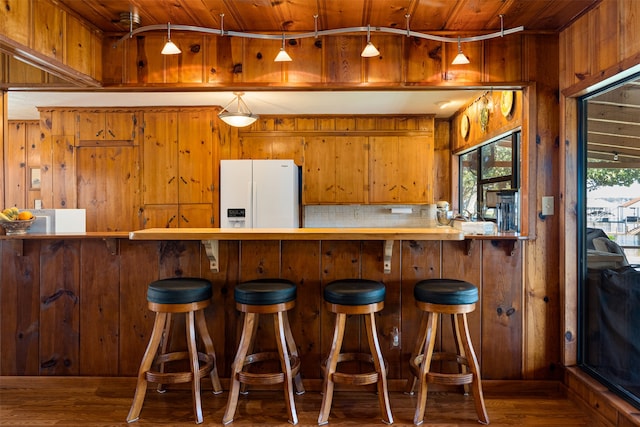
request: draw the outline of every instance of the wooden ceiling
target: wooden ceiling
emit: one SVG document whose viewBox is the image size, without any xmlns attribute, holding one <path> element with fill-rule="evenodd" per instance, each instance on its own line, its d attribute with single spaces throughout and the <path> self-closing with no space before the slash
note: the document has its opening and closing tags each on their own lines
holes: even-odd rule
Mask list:
<svg viewBox="0 0 640 427">
<path fill-rule="evenodd" d="M 121 20 L 121 14 L 135 13 L 139 16 L 141 26 L 168 23 L 221 29 L 221 14 L 224 14 L 224 29 L 235 31 L 277 32 L 306 32 L 314 30 L 314 15 L 318 15 L 318 30 L 349 27 L 370 26 L 406 29 L 406 14 L 410 15 L 410 28 L 415 31 L 469 33 L 492 32 L 500 29 L 500 15 L 503 15 L 505 28 L 524 26 L 526 31 L 543 32 L 558 32 L 586 11 L 598 4 L 601 0 L 110 0 L 106 1 L 88 0 L 58 0 L 67 8 L 106 33 L 120 33 L 128 31 L 129 25 Z"/>
</svg>

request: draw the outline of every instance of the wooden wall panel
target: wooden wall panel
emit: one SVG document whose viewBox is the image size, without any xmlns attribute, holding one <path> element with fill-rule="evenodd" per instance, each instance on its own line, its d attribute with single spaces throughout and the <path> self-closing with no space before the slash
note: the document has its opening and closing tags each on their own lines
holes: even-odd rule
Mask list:
<svg viewBox="0 0 640 427">
<path fill-rule="evenodd" d="M 521 261 L 522 255 L 521 243 L 507 241 L 482 241 L 482 255 L 483 265 L 491 268 L 483 268 L 482 277 L 482 341 L 478 346 L 482 355 L 482 375 L 487 378 L 498 379 L 522 379 L 522 352 L 515 349 L 521 349 L 523 344 L 523 291 L 521 287 L 522 267 Z"/>
<path fill-rule="evenodd" d="M 52 158 L 51 177 L 53 193 L 53 197 L 52 208 L 77 208 L 77 203 L 76 194 L 77 189 L 76 182 L 76 150 L 73 136 L 59 135 L 52 135 L 51 139 L 52 145 Z"/>
<path fill-rule="evenodd" d="M 120 240 L 120 274 L 119 281 L 120 285 L 119 300 L 119 346 L 118 350 L 119 370 L 119 376 L 136 376 L 149 339 L 154 319 L 154 314 L 148 310 L 146 300 L 147 287 L 149 283 L 160 278 L 158 268 L 160 242 L 134 242 L 126 240 Z"/>
<path fill-rule="evenodd" d="M 452 186 L 452 167 L 451 163 L 453 159 L 451 155 L 450 144 L 450 131 L 451 125 L 448 120 L 435 120 L 434 142 L 433 175 L 433 201 L 436 202 L 440 200 L 452 200 L 451 190 Z"/>
<path fill-rule="evenodd" d="M 233 289 L 239 281 L 262 277 L 283 277 L 293 280 L 299 286 L 296 306 L 289 315 L 303 362 L 303 377 L 315 385 L 320 378 L 320 363 L 328 353 L 334 326 L 334 315 L 323 306 L 322 289 L 329 281 L 340 278 L 360 277 L 383 281 L 387 287 L 385 307 L 376 317 L 382 351 L 389 364 L 389 379 L 404 380 L 408 375 L 408 358 L 414 346 L 420 314 L 414 304 L 413 287 L 417 280 L 432 277 L 449 277 L 467 279 L 480 287 L 482 298 L 477 310 L 470 317 L 472 336 L 478 355 L 483 361 L 483 379 L 502 379 L 507 375 L 517 377 L 512 370 L 522 357 L 522 342 L 511 323 L 518 314 L 497 316 L 496 301 L 522 295 L 516 276 L 520 257 L 505 253 L 510 248 L 501 243 L 495 247 L 487 242 L 489 252 L 484 253 L 482 241 L 464 242 L 394 242 L 391 274 L 382 273 L 383 244 L 379 241 L 316 241 L 220 242 L 220 272 L 211 272 L 201 243 L 196 241 L 146 242 L 124 239 L 24 240 L 0 240 L 0 293 L 3 315 L 0 325 L 0 372 L 5 375 L 80 375 L 135 376 L 149 337 L 155 315 L 147 309 L 146 288 L 151 281 L 166 277 L 203 277 L 211 280 L 214 288 L 212 306 L 206 309 L 207 322 L 217 350 L 218 370 L 227 379 L 237 346 L 242 317 L 235 307 Z M 344 349 L 358 351 L 368 348 L 362 322 L 350 317 Z M 273 349 L 272 321 L 263 319 L 256 348 Z M 501 266 L 498 279 L 480 271 L 481 259 Z M 449 321 L 443 323 L 441 337 L 446 349 L 452 345 Z M 175 319 L 176 338 L 182 336 L 183 320 Z M 175 339 L 173 348 L 184 348 L 184 343 Z M 393 345 L 396 328 L 400 345 Z"/>
<path fill-rule="evenodd" d="M 280 244 L 282 249 L 281 272 L 281 277 L 295 282 L 297 287 L 296 307 L 288 314 L 293 334 L 296 341 L 301 359 L 301 374 L 303 379 L 317 377 L 322 362 L 327 354 L 321 354 L 319 344 L 322 330 L 328 326 L 321 324 L 322 296 L 322 288 L 320 278 L 320 241 L 284 241 Z"/>
<path fill-rule="evenodd" d="M 65 47 L 64 53 L 67 65 L 82 73 L 89 75 L 96 75 L 94 68 L 96 63 L 94 56 L 101 57 L 95 53 L 96 46 L 93 46 L 93 40 L 91 30 L 78 19 L 66 13 L 65 34 Z"/>
<path fill-rule="evenodd" d="M 5 190 L 6 194 L 5 198 L 6 206 L 16 206 L 22 209 L 26 204 L 26 188 L 27 177 L 26 154 L 26 126 L 24 122 L 12 122 L 7 129 L 8 142 L 5 146 L 4 152 L 5 162 L 5 167 L 12 172 L 5 175 Z"/>
<path fill-rule="evenodd" d="M 177 112 L 160 112 L 144 113 L 143 157 L 142 172 L 143 188 L 143 204 L 159 204 L 176 203 L 178 199 L 178 133 Z"/>
<path fill-rule="evenodd" d="M 320 83 L 322 80 L 322 57 L 323 53 L 322 46 L 322 40 L 312 39 L 299 39 L 293 44 L 289 41 L 286 42 L 286 49 L 288 54 L 292 57 L 293 61 L 289 63 L 283 63 L 282 68 L 283 81 L 293 83 L 303 82 L 308 83 Z"/>
<path fill-rule="evenodd" d="M 213 195 L 214 181 L 212 180 L 214 167 L 213 162 L 213 119 L 211 111 L 185 111 L 178 113 L 178 133 L 177 137 L 178 147 L 178 170 L 179 174 L 178 185 L 178 203 L 213 203 Z"/>
<path fill-rule="evenodd" d="M 322 40 L 323 45 L 324 57 L 323 81 L 345 83 L 354 83 L 362 81 L 363 65 L 362 63 L 364 59 L 360 57 L 360 53 L 364 46 L 362 37 L 352 36 L 339 36 L 337 37 L 327 37 Z"/>
<path fill-rule="evenodd" d="M 81 263 L 80 268 L 79 321 L 81 325 L 79 339 L 79 374 L 91 376 L 118 376 L 120 371 L 118 354 L 120 327 L 119 299 L 120 287 L 120 271 L 119 240 L 114 239 L 105 241 L 95 240 L 87 240 L 82 242 L 80 250 Z"/>
<path fill-rule="evenodd" d="M 80 250 L 81 240 L 48 240 L 42 244 L 40 265 L 40 375 L 80 375 L 79 345 L 80 331 Z"/>
<path fill-rule="evenodd" d="M 0 318 L 0 375 L 22 375 L 33 376 L 41 374 L 40 367 L 40 342 L 41 338 L 40 305 L 40 242 L 36 241 L 8 240 L 0 240 L 0 307 L 2 314 Z"/>
<path fill-rule="evenodd" d="M 0 8 L 0 34 L 11 35 L 11 39 L 21 44 L 26 46 L 30 45 L 31 35 L 31 24 L 29 26 L 31 14 L 31 2 L 20 0 L 6 0 L 4 7 Z"/>
<path fill-rule="evenodd" d="M 45 55 L 63 62 L 65 51 L 64 37 L 65 17 L 66 13 L 57 7 L 52 2 L 45 0 L 33 0 L 33 48 L 37 51 Z"/>
</svg>

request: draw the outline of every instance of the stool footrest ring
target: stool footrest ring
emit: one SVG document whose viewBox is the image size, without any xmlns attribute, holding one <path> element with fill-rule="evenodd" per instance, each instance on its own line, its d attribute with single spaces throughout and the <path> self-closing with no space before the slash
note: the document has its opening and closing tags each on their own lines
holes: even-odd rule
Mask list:
<svg viewBox="0 0 640 427">
<path fill-rule="evenodd" d="M 150 370 L 145 373 L 147 381 L 155 383 L 168 384 L 183 383 L 193 381 L 193 374 L 190 372 L 162 372 Z M 210 374 L 213 368 L 214 358 L 210 355 L 198 351 L 198 359 L 200 363 L 200 367 L 198 373 L 199 378 L 203 378 Z M 187 360 L 189 356 L 188 352 L 182 351 L 163 354 L 157 358 L 157 362 L 162 363 L 174 362 L 181 360 Z"/>
<path fill-rule="evenodd" d="M 336 371 L 332 375 L 333 382 L 338 383 L 356 385 L 365 385 L 377 383 L 380 378 L 378 372 L 373 371 L 364 373 L 345 373 Z M 340 353 L 338 357 L 338 364 L 345 362 L 361 362 L 373 364 L 373 358 L 370 354 L 364 353 Z M 322 363 L 323 371 L 326 366 L 327 360 Z M 387 365 L 386 359 L 384 363 L 386 367 Z"/>
<path fill-rule="evenodd" d="M 238 382 L 255 385 L 267 385 L 284 383 L 285 379 L 285 376 L 283 372 L 268 373 L 257 373 L 242 371 L 237 374 Z M 244 366 L 265 361 L 279 361 L 279 354 L 276 352 L 262 352 L 249 355 L 245 358 Z M 301 364 L 300 360 L 297 356 L 290 355 L 291 372 L 294 377 L 298 374 Z"/>
<path fill-rule="evenodd" d="M 433 383 L 445 385 L 460 385 L 469 384 L 473 382 L 473 373 L 461 373 L 457 374 L 439 373 L 430 372 L 426 374 L 428 382 Z"/>
</svg>

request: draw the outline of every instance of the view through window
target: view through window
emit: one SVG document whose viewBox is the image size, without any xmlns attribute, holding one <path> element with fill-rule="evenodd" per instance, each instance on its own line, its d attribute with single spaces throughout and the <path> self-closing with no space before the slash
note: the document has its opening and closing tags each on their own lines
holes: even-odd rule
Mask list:
<svg viewBox="0 0 640 427">
<path fill-rule="evenodd" d="M 579 195 L 583 201 L 581 237 L 583 267 L 580 284 L 580 358 L 583 368 L 640 409 L 640 305 L 640 75 L 633 78 L 584 98 L 580 104 L 582 123 L 582 148 L 583 170 Z"/>
</svg>

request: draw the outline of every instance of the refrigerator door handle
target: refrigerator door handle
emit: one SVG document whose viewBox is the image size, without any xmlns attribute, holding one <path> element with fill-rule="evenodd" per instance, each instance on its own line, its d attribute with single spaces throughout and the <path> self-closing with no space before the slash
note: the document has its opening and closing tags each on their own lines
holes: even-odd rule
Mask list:
<svg viewBox="0 0 640 427">
<path fill-rule="evenodd" d="M 251 210 L 252 214 L 251 223 L 252 223 L 251 227 L 253 228 L 257 227 L 258 211 L 257 213 L 258 203 L 258 192 L 257 181 L 252 181 L 254 182 L 250 183 L 252 187 L 252 190 L 250 194 L 252 195 L 252 208 Z"/>
</svg>

